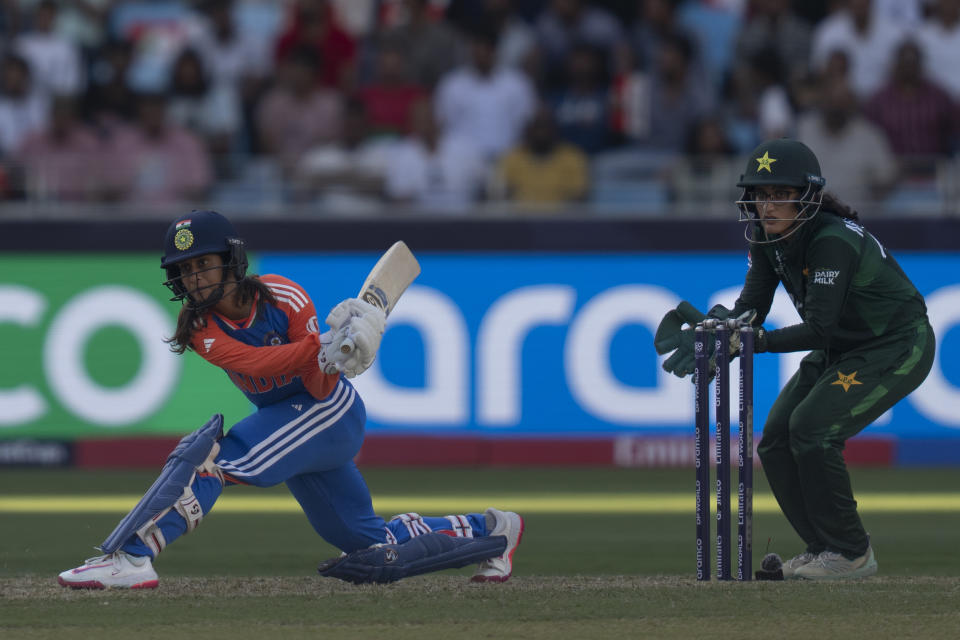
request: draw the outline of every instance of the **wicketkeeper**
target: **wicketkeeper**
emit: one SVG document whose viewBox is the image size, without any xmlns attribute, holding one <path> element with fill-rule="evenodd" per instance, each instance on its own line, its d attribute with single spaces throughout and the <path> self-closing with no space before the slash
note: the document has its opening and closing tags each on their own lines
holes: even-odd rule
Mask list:
<svg viewBox="0 0 960 640">
<path fill-rule="evenodd" d="M 817 157 L 799 141 L 782 139 L 765 142 L 753 151 L 738 185 L 744 189 L 738 205 L 750 247 L 746 281 L 732 311 L 717 307 L 709 312 L 715 317 L 752 316 L 756 332 L 756 353 L 810 351 L 776 399 L 767 418 L 758 451 L 766 477 L 784 515 L 806 545 L 805 550 L 783 564 L 784 577 L 813 579 L 858 578 L 877 573 L 877 559 L 858 513 L 843 455 L 844 444 L 921 384 L 933 364 L 936 343 L 923 298 L 882 243 L 858 222 L 858 214 L 825 190 Z M 694 372 L 693 330 L 682 325 L 693 325 L 705 316 L 686 303 L 666 315 L 655 337 L 659 354 L 673 352 L 663 367 L 681 377 Z M 783 284 L 802 320 L 797 324 L 767 332 L 762 326 L 779 284 Z"/>
</svg>

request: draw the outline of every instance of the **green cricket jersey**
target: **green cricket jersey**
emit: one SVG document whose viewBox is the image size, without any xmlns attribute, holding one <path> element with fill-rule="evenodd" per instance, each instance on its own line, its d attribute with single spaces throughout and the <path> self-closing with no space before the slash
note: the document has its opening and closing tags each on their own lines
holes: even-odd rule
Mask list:
<svg viewBox="0 0 960 640">
<path fill-rule="evenodd" d="M 926 308 L 923 298 L 892 256 L 874 236 L 856 222 L 826 211 L 821 211 L 790 237 L 774 244 L 751 244 L 749 267 L 743 288 L 734 308 L 734 316 L 752 308 L 758 312 L 757 323 L 762 323 L 770 308 L 778 284 L 782 282 L 802 320 L 800 324 L 768 331 L 757 346 L 758 351 L 787 352 L 823 349 L 829 352 L 845 352 L 878 337 L 907 329 L 926 319 Z"/>
</svg>

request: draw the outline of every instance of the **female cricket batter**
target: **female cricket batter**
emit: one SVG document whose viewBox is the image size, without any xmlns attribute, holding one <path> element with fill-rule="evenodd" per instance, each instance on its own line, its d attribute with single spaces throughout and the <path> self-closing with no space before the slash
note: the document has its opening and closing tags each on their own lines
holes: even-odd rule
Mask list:
<svg viewBox="0 0 960 640">
<path fill-rule="evenodd" d="M 806 545 L 806 550 L 784 563 L 784 577 L 815 579 L 857 578 L 876 574 L 878 561 L 859 517 L 843 455 L 845 442 L 918 387 L 926 377 L 934 360 L 935 341 L 923 298 L 884 246 L 858 222 L 858 214 L 823 189 L 825 181 L 814 153 L 799 141 L 782 139 L 765 142 L 752 152 L 738 186 L 745 188 L 739 204 L 741 221 L 747 222 L 750 261 L 743 288 L 731 314 L 735 318 L 756 310 L 756 353 L 810 351 L 774 403 L 767 418 L 758 451 L 767 479 L 784 515 Z M 759 326 L 769 311 L 777 285 L 782 282 L 801 318 L 799 324 L 768 331 Z M 664 366 L 678 375 L 692 373 L 692 350 L 690 356 L 665 361 Z"/>
<path fill-rule="evenodd" d="M 155 588 L 159 581 L 151 562 L 172 541 L 196 527 L 227 485 L 273 486 L 284 481 L 318 534 L 345 554 L 321 565 L 321 573 L 357 582 L 382 581 L 480 561 L 473 581 L 503 582 L 511 576 L 513 554 L 522 536 L 523 522 L 519 515 L 490 508 L 485 513 L 426 518 L 410 512 L 386 522 L 373 511 L 370 493 L 353 460 L 363 441 L 365 412 L 362 400 L 346 378 L 361 374 L 373 362 L 386 321 L 382 310 L 355 298 L 339 303 L 327 318 L 333 329 L 320 336 L 313 303 L 300 285 L 278 275 L 248 276 L 244 244 L 227 218 L 213 211 L 194 211 L 173 221 L 166 234 L 162 261 L 174 299 L 184 301 L 174 335 L 168 340 L 175 352 L 193 351 L 223 370 L 257 408 L 222 436 L 222 417 L 216 414 L 204 427 L 184 438 L 147 494 L 100 547 L 104 554 L 59 575 L 59 584 L 76 588 Z M 347 335 L 357 344 L 354 352 L 344 356 L 339 347 Z M 396 547 L 379 553 L 377 544 Z M 337 372 L 325 373 L 331 362 Z"/>
</svg>

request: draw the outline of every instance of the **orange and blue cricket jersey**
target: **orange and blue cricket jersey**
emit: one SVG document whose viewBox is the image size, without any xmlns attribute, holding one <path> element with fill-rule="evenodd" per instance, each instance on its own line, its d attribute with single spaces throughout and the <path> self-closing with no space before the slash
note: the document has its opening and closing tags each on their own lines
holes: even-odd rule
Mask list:
<svg viewBox="0 0 960 640">
<path fill-rule="evenodd" d="M 374 512 L 369 491 L 353 460 L 362 446 L 366 415 L 362 400 L 348 380 L 339 374 L 329 375 L 320 370 L 317 360 L 320 347 L 319 327 L 313 302 L 305 291 L 293 281 L 277 275 L 259 276 L 274 296 L 276 304 L 254 304 L 250 316 L 238 322 L 209 311 L 190 342 L 193 350 L 210 363 L 222 368 L 258 410 L 231 427 L 222 439 L 216 461 L 230 485 L 272 486 L 285 483 L 320 536 L 346 553 L 384 542 L 401 542 L 427 531 L 443 531 L 458 537 L 488 536 L 484 515 L 476 513 L 441 517 L 422 517 L 414 513 L 403 514 L 387 522 Z M 134 534 L 122 547 L 133 555 L 157 555 L 167 544 L 186 532 L 187 522 L 173 510 L 158 518 L 161 536 L 147 544 Z M 224 488 L 218 477 L 198 474 L 190 485 L 205 514 L 210 510 Z"/>
<path fill-rule="evenodd" d="M 326 375 L 316 366 L 319 347 L 319 330 L 314 306 L 308 295 L 299 285 L 281 276 L 269 274 L 261 277 L 277 301 L 276 305 L 253 305 L 249 317 L 241 321 L 233 321 L 214 312 L 208 313 L 205 326 L 198 330 L 192 338 L 191 347 L 207 361 L 224 369 L 234 383 L 255 406 L 264 407 L 299 393 L 307 392 L 319 399 L 327 397 L 336 385 L 339 375 Z"/>
</svg>

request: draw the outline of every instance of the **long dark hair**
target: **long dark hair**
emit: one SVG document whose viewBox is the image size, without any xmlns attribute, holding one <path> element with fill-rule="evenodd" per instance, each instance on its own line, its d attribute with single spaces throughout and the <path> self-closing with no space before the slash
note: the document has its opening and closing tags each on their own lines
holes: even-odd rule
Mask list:
<svg viewBox="0 0 960 640">
<path fill-rule="evenodd" d="M 175 332 L 173 336 L 164 340 L 174 353 L 182 354 L 188 350 L 192 350 L 191 342 L 194 332 L 205 325 L 204 312 L 199 312 L 185 303 L 179 313 Z M 262 311 L 263 306 L 267 304 L 276 304 L 276 299 L 268 287 L 261 281 L 257 275 L 248 275 L 237 283 L 237 290 L 232 294 L 238 296 L 238 303 L 243 304 L 252 299 L 259 293 L 257 304 L 258 312 Z"/>
<path fill-rule="evenodd" d="M 828 191 L 824 191 L 822 199 L 822 210 L 831 212 L 843 218 L 855 221 L 859 221 L 859 213 L 847 204 L 843 202 L 834 194 Z"/>
</svg>

